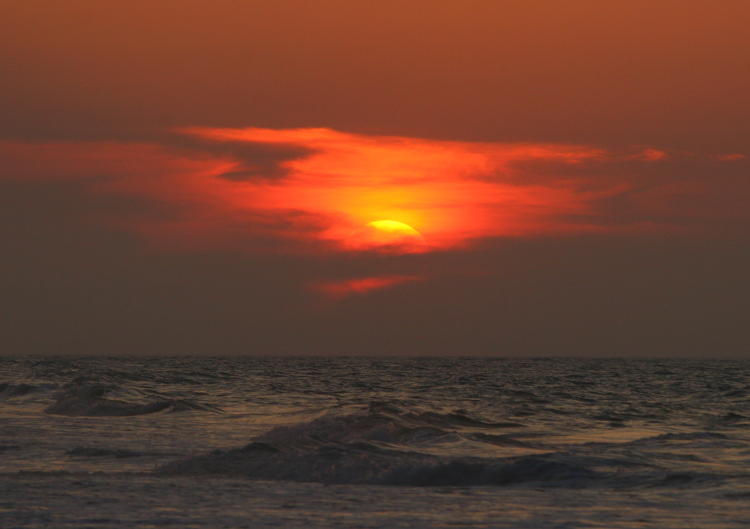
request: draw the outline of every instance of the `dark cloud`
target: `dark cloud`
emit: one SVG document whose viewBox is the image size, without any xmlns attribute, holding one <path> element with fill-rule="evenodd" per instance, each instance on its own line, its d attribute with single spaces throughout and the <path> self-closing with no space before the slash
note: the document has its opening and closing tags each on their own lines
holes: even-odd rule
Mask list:
<svg viewBox="0 0 750 529">
<path fill-rule="evenodd" d="M 301 159 L 312 154 L 312 150 L 299 145 L 291 144 L 269 144 L 232 141 L 213 142 L 201 141 L 189 135 L 176 131 L 172 134 L 162 135 L 159 139 L 160 144 L 182 150 L 190 156 L 195 156 L 199 153 L 204 153 L 216 157 L 223 157 L 237 161 L 237 165 L 233 170 L 222 173 L 216 176 L 230 181 L 273 180 L 280 179 L 288 174 L 288 168 L 283 164 L 290 161 Z"/>
</svg>

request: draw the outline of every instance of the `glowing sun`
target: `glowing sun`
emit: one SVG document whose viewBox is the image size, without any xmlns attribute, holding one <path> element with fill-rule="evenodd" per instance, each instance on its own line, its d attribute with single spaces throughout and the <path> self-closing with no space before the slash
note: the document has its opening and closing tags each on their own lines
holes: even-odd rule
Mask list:
<svg viewBox="0 0 750 529">
<path fill-rule="evenodd" d="M 405 223 L 390 219 L 382 219 L 369 222 L 355 231 L 348 237 L 347 244 L 351 249 L 380 251 L 398 253 L 412 253 L 425 251 L 426 247 L 423 235 L 413 227 Z"/>
<path fill-rule="evenodd" d="M 381 220 L 376 220 L 370 222 L 366 225 L 380 232 L 390 235 L 394 235 L 400 237 L 416 237 L 420 239 L 422 238 L 421 233 L 408 224 L 399 221 L 388 219 Z"/>
</svg>

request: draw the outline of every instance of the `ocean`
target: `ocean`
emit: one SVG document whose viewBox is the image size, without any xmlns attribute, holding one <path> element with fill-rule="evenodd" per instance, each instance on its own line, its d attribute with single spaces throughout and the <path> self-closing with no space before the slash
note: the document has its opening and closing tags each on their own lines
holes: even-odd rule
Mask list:
<svg viewBox="0 0 750 529">
<path fill-rule="evenodd" d="M 4 528 L 420 528 L 737 528 L 750 526 L 750 360 L 674 360 L 443 358 L 274 358 L 247 357 L 57 358 L 0 358 L 0 526 Z"/>
</svg>

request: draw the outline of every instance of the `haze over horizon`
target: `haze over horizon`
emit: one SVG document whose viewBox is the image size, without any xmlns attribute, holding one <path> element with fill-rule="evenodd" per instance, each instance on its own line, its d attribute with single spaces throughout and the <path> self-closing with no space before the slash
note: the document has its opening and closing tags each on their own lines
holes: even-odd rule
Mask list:
<svg viewBox="0 0 750 529">
<path fill-rule="evenodd" d="M 6 73 L 0 100 L 0 269 L 0 355 L 94 354 L 489 355 L 493 356 L 748 357 L 750 294 L 750 36 L 746 28 L 750 7 L 746 1 L 571 1 L 417 0 L 403 2 L 172 0 L 126 2 L 28 0 L 0 6 L 0 67 Z"/>
</svg>

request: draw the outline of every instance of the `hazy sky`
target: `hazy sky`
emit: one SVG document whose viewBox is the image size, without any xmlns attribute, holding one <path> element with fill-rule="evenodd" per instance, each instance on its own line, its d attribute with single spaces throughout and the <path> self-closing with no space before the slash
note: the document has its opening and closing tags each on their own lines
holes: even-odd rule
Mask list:
<svg viewBox="0 0 750 529">
<path fill-rule="evenodd" d="M 124 3 L 95 0 L 5 0 L 0 11 L 0 354 L 440 354 L 650 356 L 750 356 L 750 37 L 750 4 L 744 0 L 458 0 L 273 0 L 132 0 Z"/>
</svg>

